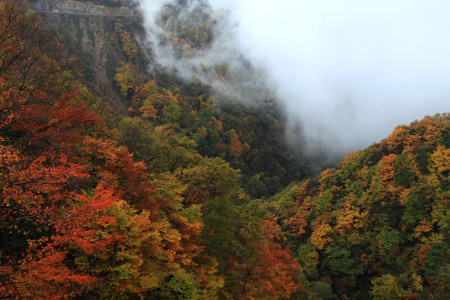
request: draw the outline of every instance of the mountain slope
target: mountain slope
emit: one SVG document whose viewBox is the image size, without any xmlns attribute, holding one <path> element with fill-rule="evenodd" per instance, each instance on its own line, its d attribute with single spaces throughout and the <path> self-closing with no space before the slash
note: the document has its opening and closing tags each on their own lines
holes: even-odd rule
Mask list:
<svg viewBox="0 0 450 300">
<path fill-rule="evenodd" d="M 218 69 L 212 71 L 224 87 L 231 88 L 243 84 L 240 88 L 261 87 L 258 91 L 260 100 L 258 106 L 247 98 L 249 93 L 256 97 L 254 90 L 236 93 L 228 90 L 228 94 L 239 95 L 238 99 L 216 98 L 212 87 L 193 78 L 188 80 L 155 62 L 153 47 L 147 43 L 139 7 L 135 7 L 128 1 L 96 1 L 95 5 L 89 1 L 53 1 L 33 0 L 34 8 L 44 7 L 49 13 L 38 12 L 46 23 L 60 35 L 64 36 L 61 42 L 66 46 L 69 53 L 77 57 L 78 78 L 104 101 L 111 104 L 124 123 L 111 125 L 119 130 L 119 142 L 135 151 L 138 159 L 150 161 L 154 158 L 143 156 L 151 154 L 145 149 L 141 149 L 129 138 L 120 139 L 126 135 L 120 129 L 131 130 L 129 117 L 139 120 L 141 127 L 152 128 L 163 125 L 171 126 L 176 136 L 188 138 L 196 143 L 196 148 L 202 156 L 224 158 L 233 168 L 241 170 L 240 184 L 255 198 L 268 197 L 279 191 L 293 180 L 305 178 L 312 170 L 303 155 L 304 147 L 289 147 L 285 138 L 286 118 L 282 107 L 261 83 L 259 76 L 248 63 L 238 62 L 246 68 L 234 73 L 225 61 Z M 168 7 L 160 17 L 175 21 L 178 14 L 195 14 L 188 24 L 165 23 L 167 38 L 176 47 L 184 49 L 181 55 L 188 55 L 191 49 L 184 45 L 192 43 L 205 50 L 217 38 L 212 24 L 216 22 L 209 6 L 205 4 L 191 13 L 189 1 L 179 1 L 176 5 Z M 121 17 L 111 16 L 110 8 L 135 14 Z M 135 129 L 135 135 L 140 135 L 142 131 Z M 92 11 L 100 14 L 92 16 Z M 89 13 L 75 13 L 80 11 Z"/>
<path fill-rule="evenodd" d="M 73 58 L 55 36 L 43 28 L 39 16 L 12 0 L 0 2 L 0 127 L 0 299 L 285 299 L 301 288 L 296 279 L 299 264 L 292 259 L 287 247 L 274 240 L 281 230 L 269 219 L 263 201 L 252 201 L 239 184 L 239 172 L 219 157 L 202 157 L 187 130 L 202 123 L 208 135 L 220 134 L 222 126 L 214 115 L 214 106 L 203 98 L 187 97 L 159 86 L 145 74 L 131 73 L 131 78 L 144 80 L 124 91 L 134 93 L 130 100 L 142 101 L 144 109 L 131 118 L 112 113 L 107 106 L 76 79 L 78 74 L 68 67 Z M 134 52 L 126 33 L 118 26 L 118 35 L 131 57 Z M 189 100 L 200 105 L 200 112 L 191 110 Z M 187 117 L 192 114 L 191 123 Z"/>
<path fill-rule="evenodd" d="M 336 167 L 325 171 L 317 177 L 291 186 L 275 198 L 271 208 L 280 219 L 290 240 L 296 244 L 297 257 L 303 270 L 304 279 L 312 292 L 324 299 L 334 299 L 334 294 L 340 299 L 444 299 L 450 298 L 450 204 L 448 200 L 450 196 L 450 115 L 444 114 L 417 121 L 408 126 L 400 126 L 385 140 L 362 151 L 348 154 Z"/>
</svg>

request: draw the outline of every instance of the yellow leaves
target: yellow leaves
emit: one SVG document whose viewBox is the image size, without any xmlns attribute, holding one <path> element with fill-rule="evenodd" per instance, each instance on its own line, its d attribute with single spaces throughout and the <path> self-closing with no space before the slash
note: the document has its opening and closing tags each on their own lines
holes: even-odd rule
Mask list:
<svg viewBox="0 0 450 300">
<path fill-rule="evenodd" d="M 418 238 L 424 233 L 430 232 L 433 228 L 433 226 L 427 222 L 425 221 L 421 221 L 420 225 L 416 226 L 416 227 L 414 230 L 413 236 L 416 238 Z"/>
<path fill-rule="evenodd" d="M 436 138 L 438 128 L 436 126 L 436 121 L 431 119 L 432 118 L 425 118 L 419 122 L 420 125 L 426 128 L 426 130 L 424 134 L 423 135 L 424 139 L 428 141 L 432 140 Z"/>
<path fill-rule="evenodd" d="M 338 215 L 337 213 L 336 219 L 337 225 L 334 227 L 338 234 L 342 234 L 348 230 L 350 230 L 354 228 L 358 229 L 362 228 L 366 225 L 365 220 L 368 215 L 367 210 L 361 213 L 359 208 L 354 206 L 347 202 L 344 207 L 340 209 Z"/>
<path fill-rule="evenodd" d="M 439 244 L 443 242 L 447 237 L 447 236 L 442 233 L 432 233 L 430 237 L 427 239 L 425 239 L 422 241 L 430 244 Z"/>
<path fill-rule="evenodd" d="M 129 60 L 132 60 L 138 52 L 138 48 L 136 44 L 133 42 L 132 41 L 129 33 L 125 31 L 123 31 L 120 35 L 123 45 L 123 49 L 127 56 L 128 56 Z"/>
<path fill-rule="evenodd" d="M 164 238 L 164 242 L 171 244 L 175 244 L 181 241 L 181 236 L 178 230 L 174 229 L 169 229 L 165 234 L 163 240 Z"/>
<path fill-rule="evenodd" d="M 423 291 L 423 280 L 422 276 L 418 275 L 417 273 L 413 273 L 411 276 L 412 282 L 413 287 L 415 291 L 419 292 Z"/>
<path fill-rule="evenodd" d="M 171 104 L 171 103 L 175 104 L 179 103 L 178 98 L 177 100 L 177 95 L 175 94 L 170 90 L 163 90 L 165 93 L 166 94 L 165 99 L 167 102 L 167 104 Z"/>
<path fill-rule="evenodd" d="M 445 239 L 445 235 L 441 233 L 432 232 L 434 229 L 432 224 L 426 221 L 421 221 L 419 225 L 417 225 L 414 229 L 414 233 L 412 234 L 415 238 L 419 239 L 422 243 L 430 245 L 435 244 L 442 243 Z M 427 233 L 427 235 L 424 234 Z"/>
<path fill-rule="evenodd" d="M 139 111 L 143 113 L 143 117 L 150 119 L 160 119 L 159 113 L 165 108 L 171 104 L 178 104 L 179 102 L 177 93 L 170 90 L 165 89 L 158 86 L 155 81 L 151 80 L 139 85 L 135 86 L 140 79 L 137 79 L 134 85 L 127 87 L 135 89 L 132 98 L 132 103 L 134 107 L 139 109 Z"/>
<path fill-rule="evenodd" d="M 213 117 L 211 121 L 209 122 L 208 123 L 209 126 L 215 130 L 213 131 L 222 132 L 223 132 L 223 125 L 222 121 L 219 120 L 214 117 Z"/>
<path fill-rule="evenodd" d="M 139 279 L 139 285 L 145 290 L 146 290 L 159 287 L 159 280 L 158 276 L 154 273 L 149 273 L 148 275 L 144 276 Z"/>
<path fill-rule="evenodd" d="M 414 135 L 411 134 L 407 136 L 406 140 L 406 144 L 409 150 L 412 151 L 417 151 L 422 145 L 422 137 L 418 134 L 416 134 Z"/>
<path fill-rule="evenodd" d="M 119 86 L 120 87 L 122 96 L 127 97 L 131 89 L 132 90 L 137 84 L 137 77 L 139 73 L 139 69 L 135 66 L 134 67 L 131 63 L 127 63 L 122 66 L 123 67 L 118 68 L 115 76 L 115 80 Z"/>
<path fill-rule="evenodd" d="M 208 136 L 208 132 L 206 127 L 204 126 L 200 126 L 202 127 L 199 127 L 198 131 L 202 136 L 206 138 Z"/>
<path fill-rule="evenodd" d="M 431 160 L 432 160 L 434 164 L 434 168 L 437 170 L 438 174 L 441 174 L 445 172 L 450 171 L 450 149 L 446 149 L 443 145 L 439 145 L 436 150 L 431 156 Z"/>
<path fill-rule="evenodd" d="M 332 227 L 330 225 L 326 224 L 322 224 L 315 228 L 310 238 L 311 243 L 318 249 L 320 250 L 324 249 L 325 245 L 331 241 L 331 237 L 329 236 L 333 231 Z"/>
<path fill-rule="evenodd" d="M 321 184 L 325 184 L 329 182 L 334 174 L 335 174 L 336 170 L 334 169 L 326 169 L 326 170 L 322 172 L 319 179 Z"/>
<path fill-rule="evenodd" d="M 398 202 L 401 206 L 405 206 L 407 204 L 408 200 L 408 198 L 411 192 L 410 189 L 402 188 L 401 188 L 399 193 L 398 196 Z M 388 189 L 389 191 L 389 188 Z"/>
</svg>

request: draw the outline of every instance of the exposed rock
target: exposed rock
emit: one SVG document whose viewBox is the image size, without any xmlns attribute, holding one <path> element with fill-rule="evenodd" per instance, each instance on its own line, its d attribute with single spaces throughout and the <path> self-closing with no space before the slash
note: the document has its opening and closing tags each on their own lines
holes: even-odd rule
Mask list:
<svg viewBox="0 0 450 300">
<path fill-rule="evenodd" d="M 121 22 L 129 32 L 138 32 L 141 25 L 139 18 L 133 13 L 133 8 L 126 6 L 114 7 L 99 5 L 93 3 L 69 0 L 35 0 L 32 4 L 36 12 L 42 16 L 43 20 L 59 34 L 65 37 L 64 40 L 71 53 L 75 53 L 84 66 L 84 83 L 95 91 L 101 97 L 112 105 L 118 112 L 127 113 L 126 106 L 113 79 L 117 68 L 127 59 L 120 44 L 112 42 L 110 38 L 114 33 L 115 23 Z M 136 38 L 134 33 L 131 38 Z"/>
</svg>

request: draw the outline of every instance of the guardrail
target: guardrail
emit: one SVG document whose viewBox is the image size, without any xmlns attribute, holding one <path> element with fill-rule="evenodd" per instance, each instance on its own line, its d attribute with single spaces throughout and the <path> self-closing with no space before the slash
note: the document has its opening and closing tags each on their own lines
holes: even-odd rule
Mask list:
<svg viewBox="0 0 450 300">
<path fill-rule="evenodd" d="M 135 14 L 121 15 L 106 14 L 92 13 L 78 13 L 74 12 L 54 11 L 49 11 L 35 10 L 36 13 L 43 14 L 52 14 L 71 15 L 89 16 L 104 17 L 132 17 L 136 16 Z"/>
</svg>

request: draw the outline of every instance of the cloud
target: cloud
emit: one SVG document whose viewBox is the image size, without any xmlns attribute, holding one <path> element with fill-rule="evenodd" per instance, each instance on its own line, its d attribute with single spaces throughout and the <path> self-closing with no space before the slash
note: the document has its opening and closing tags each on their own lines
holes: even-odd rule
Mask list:
<svg viewBox="0 0 450 300">
<path fill-rule="evenodd" d="M 167 57 L 167 64 L 187 78 L 196 76 L 217 90 L 232 91 L 236 83 L 245 82 L 237 90 L 235 97 L 254 101 L 251 96 L 263 85 L 276 94 L 277 98 L 285 104 L 289 117 L 288 137 L 293 138 L 291 132 L 300 125 L 313 153 L 319 148 L 327 152 L 341 154 L 363 148 L 384 138 L 399 124 L 407 124 L 426 115 L 450 111 L 450 37 L 450 2 L 445 0 L 381 0 L 373 1 L 343 0 L 282 0 L 278 1 L 256 0 L 211 0 L 210 12 L 214 18 L 225 20 L 213 29 L 218 38 L 206 52 L 200 52 L 189 60 L 173 60 L 174 56 L 167 49 L 158 55 Z M 231 74 L 238 77 L 229 85 L 217 79 L 217 73 L 203 70 L 212 70 L 219 65 L 218 61 L 230 63 Z M 265 75 L 257 78 L 258 84 L 252 84 L 248 72 L 242 76 L 242 56 L 249 60 L 254 68 L 265 69 Z M 159 6 L 170 1 L 141 0 L 144 6 Z M 225 9 L 229 11 L 228 19 L 223 19 Z M 246 86 L 251 86 L 250 93 L 245 93 Z M 190 0 L 191 5 L 202 2 Z M 153 10 L 147 8 L 147 16 Z"/>
<path fill-rule="evenodd" d="M 327 144 L 329 148 L 343 152 L 360 149 L 387 136 L 397 124 L 409 123 L 426 115 L 450 111 L 450 39 L 447 35 L 450 31 L 450 2 L 443 0 L 395 0 L 360 1 L 354 0 L 290 0 L 270 1 L 246 0 L 232 2 L 233 15 L 239 22 L 238 30 L 240 43 L 254 63 L 265 67 L 272 83 L 276 86 L 277 94 L 287 105 L 293 122 L 299 119 L 311 143 Z M 213 6 L 221 1 L 212 0 Z"/>
<path fill-rule="evenodd" d="M 141 4 L 144 14 L 145 25 L 148 41 L 152 50 L 155 62 L 161 67 L 190 82 L 200 82 L 210 87 L 216 98 L 238 101 L 250 105 L 255 105 L 266 100 L 268 93 L 268 89 L 264 87 L 265 82 L 262 70 L 258 70 L 252 66 L 238 45 L 235 36 L 236 25 L 231 21 L 229 12 L 223 10 L 214 11 L 207 1 L 199 0 L 162 0 L 150 1 L 142 0 Z M 232 8 L 224 3 L 225 7 Z"/>
</svg>

